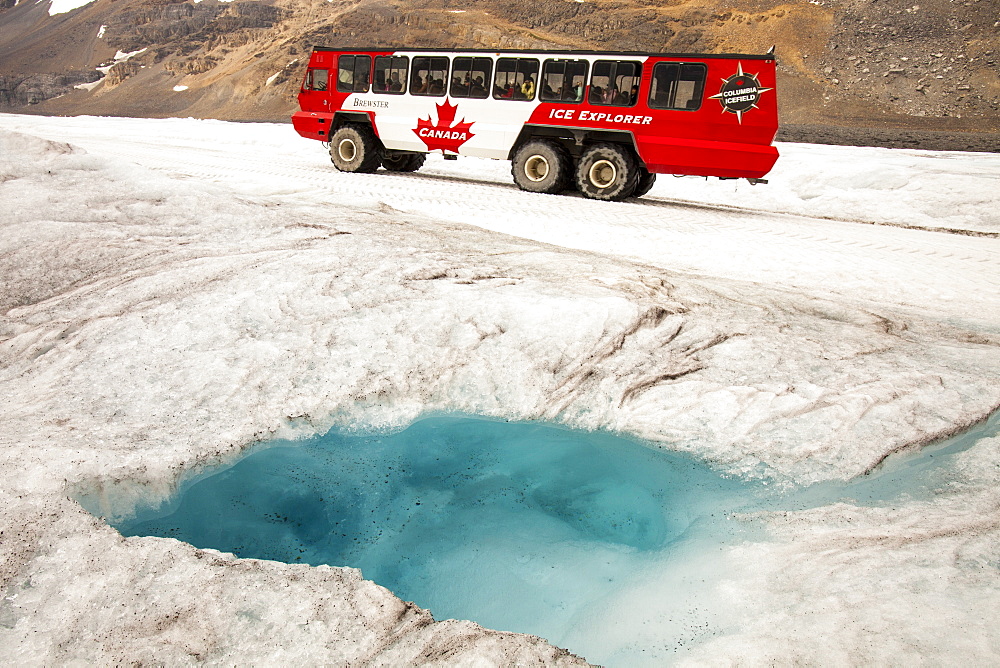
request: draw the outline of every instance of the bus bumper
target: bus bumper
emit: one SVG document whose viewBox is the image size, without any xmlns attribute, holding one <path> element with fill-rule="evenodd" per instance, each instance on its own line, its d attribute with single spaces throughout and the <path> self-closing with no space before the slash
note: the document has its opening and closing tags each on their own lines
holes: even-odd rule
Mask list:
<svg viewBox="0 0 1000 668">
<path fill-rule="evenodd" d="M 777 148 L 772 145 L 765 145 L 665 137 L 659 138 L 653 137 L 645 140 L 638 146 L 640 155 L 648 170 L 655 173 L 759 179 L 766 175 L 772 168 L 779 156 Z"/>
</svg>

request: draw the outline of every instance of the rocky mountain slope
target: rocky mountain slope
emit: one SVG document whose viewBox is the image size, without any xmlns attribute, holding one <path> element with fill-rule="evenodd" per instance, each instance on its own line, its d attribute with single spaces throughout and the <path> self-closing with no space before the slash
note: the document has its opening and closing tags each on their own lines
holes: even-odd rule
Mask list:
<svg viewBox="0 0 1000 668">
<path fill-rule="evenodd" d="M 618 50 L 729 52 L 763 52 L 775 44 L 778 57 L 782 121 L 786 124 L 936 130 L 1000 131 L 1000 20 L 995 0 L 627 0 L 247 0 L 97 0 L 67 12 L 50 15 L 50 0 L 0 0 L 0 110 L 150 116 L 186 116 L 252 120 L 283 120 L 291 113 L 307 56 L 313 45 L 388 45 L 503 48 L 598 48 Z"/>
</svg>

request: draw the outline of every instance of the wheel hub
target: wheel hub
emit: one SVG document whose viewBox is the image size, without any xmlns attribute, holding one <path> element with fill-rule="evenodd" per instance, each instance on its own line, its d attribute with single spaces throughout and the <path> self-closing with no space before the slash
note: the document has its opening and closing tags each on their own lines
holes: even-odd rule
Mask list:
<svg viewBox="0 0 1000 668">
<path fill-rule="evenodd" d="M 547 160 L 544 156 L 535 154 L 529 157 L 525 163 L 524 168 L 525 175 L 531 182 L 539 182 L 545 179 L 549 172 L 549 164 Z"/>
<path fill-rule="evenodd" d="M 589 169 L 588 176 L 590 183 L 597 188 L 603 189 L 608 187 L 615 183 L 617 176 L 617 170 L 615 165 L 610 160 L 602 159 L 595 162 Z"/>
<path fill-rule="evenodd" d="M 353 140 L 348 138 L 345 138 L 340 141 L 337 148 L 338 154 L 341 159 L 346 162 L 350 162 L 354 160 L 357 154 L 357 148 Z"/>
</svg>

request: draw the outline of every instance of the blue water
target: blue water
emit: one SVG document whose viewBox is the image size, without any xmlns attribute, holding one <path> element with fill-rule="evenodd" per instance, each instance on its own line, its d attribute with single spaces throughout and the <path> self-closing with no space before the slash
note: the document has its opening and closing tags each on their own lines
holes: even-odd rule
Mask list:
<svg viewBox="0 0 1000 668">
<path fill-rule="evenodd" d="M 570 431 L 553 425 L 514 423 L 467 417 L 424 418 L 396 435 L 361 435 L 332 432 L 309 441 L 264 444 L 231 466 L 189 482 L 169 504 L 155 511 L 144 511 L 117 526 L 123 534 L 164 536 L 250 558 L 361 568 L 365 577 L 432 611 L 436 619 L 470 619 L 490 628 L 538 634 L 557 644 L 590 642 L 573 626 L 594 618 L 594 614 L 625 589 L 642 590 L 643 577 L 660 576 L 672 554 L 699 555 L 760 531 L 731 513 L 762 508 L 800 508 L 845 499 L 872 505 L 903 494 L 929 494 L 947 478 L 938 465 L 982 436 L 997 433 L 996 418 L 970 435 L 918 454 L 894 458 L 874 473 L 846 485 L 830 484 L 788 494 L 719 474 L 698 461 L 609 434 Z M 569 646 L 594 661 L 614 661 L 596 648 Z"/>
<path fill-rule="evenodd" d="M 434 612 L 435 618 L 467 618 L 496 629 L 545 634 L 537 619 L 566 618 L 631 575 L 638 555 L 664 550 L 700 525 L 724 520 L 725 513 L 746 504 L 754 496 L 746 483 L 721 476 L 689 458 L 658 451 L 610 434 L 577 432 L 552 426 L 450 417 L 423 419 L 398 434 L 369 436 L 333 432 L 305 442 L 285 443 L 256 450 L 230 467 L 186 486 L 176 501 L 155 516 L 148 512 L 117 526 L 123 534 L 164 536 L 246 557 L 301 563 L 359 567 L 366 577 Z"/>
<path fill-rule="evenodd" d="M 841 501 L 863 506 L 882 506 L 898 500 L 927 500 L 964 478 L 964 474 L 953 466 L 956 457 L 966 451 L 980 440 L 1000 436 L 1000 411 L 962 433 L 938 443 L 892 455 L 873 471 L 846 482 L 827 482 L 800 490 L 793 490 L 774 499 L 771 504 L 788 510 L 825 505 Z"/>
</svg>

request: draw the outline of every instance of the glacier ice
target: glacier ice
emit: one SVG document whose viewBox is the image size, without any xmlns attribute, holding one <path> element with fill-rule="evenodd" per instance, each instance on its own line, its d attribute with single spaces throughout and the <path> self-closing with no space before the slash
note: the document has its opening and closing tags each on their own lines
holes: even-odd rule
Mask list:
<svg viewBox="0 0 1000 668">
<path fill-rule="evenodd" d="M 168 499 L 185 473 L 233 460 L 258 441 L 311 436 L 331 428 L 398 429 L 422 414 L 456 412 L 613 430 L 710 462 L 717 470 L 780 486 L 841 481 L 877 472 L 886 457 L 967 429 L 1000 404 L 1000 276 L 996 220 L 998 157 L 789 145 L 789 169 L 755 192 L 753 211 L 720 207 L 739 185 L 661 179 L 647 201 L 599 207 L 578 198 L 530 196 L 511 188 L 498 163 L 430 161 L 418 176 L 340 175 L 282 125 L 178 120 L 0 117 L 0 379 L 6 390 L 0 398 L 0 656 L 21 663 L 337 662 L 399 664 L 433 659 L 489 663 L 578 662 L 539 640 L 458 622 L 437 622 L 351 569 L 244 559 L 162 538 L 123 537 L 70 499 L 89 498 L 98 514 L 116 522 L 127 509 Z M 615 637 L 620 629 L 650 629 L 645 647 L 684 645 L 694 661 L 889 663 L 996 659 L 1000 651 L 990 612 L 998 608 L 997 439 L 983 438 L 928 498 L 899 498 L 883 506 L 830 498 L 817 505 L 745 514 L 768 534 L 697 555 L 672 543 L 674 569 L 655 562 L 635 573 L 642 586 L 601 603 L 608 614 L 579 617 L 567 639 Z M 861 162 L 934 186 L 873 191 L 870 176 L 842 179 Z M 974 230 L 976 237 L 891 227 L 910 223 Z"/>
</svg>

